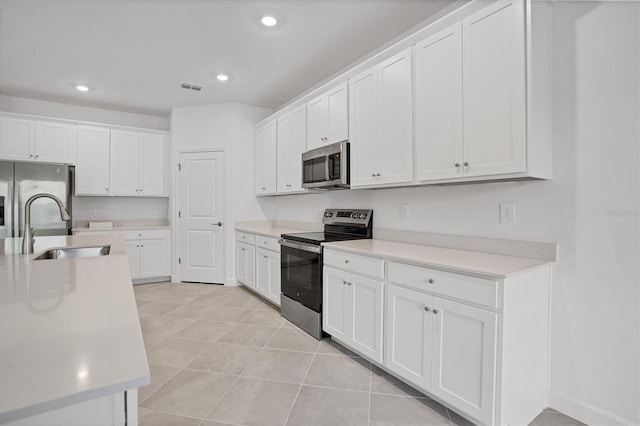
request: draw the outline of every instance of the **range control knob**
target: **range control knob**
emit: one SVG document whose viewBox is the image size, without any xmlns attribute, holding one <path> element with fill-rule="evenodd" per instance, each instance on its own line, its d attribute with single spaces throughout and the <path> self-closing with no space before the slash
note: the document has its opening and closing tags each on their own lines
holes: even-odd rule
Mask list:
<svg viewBox="0 0 640 426">
<path fill-rule="evenodd" d="M 351 217 L 352 219 L 356 219 L 357 218 L 357 214 L 355 213 L 351 213 Z"/>
</svg>

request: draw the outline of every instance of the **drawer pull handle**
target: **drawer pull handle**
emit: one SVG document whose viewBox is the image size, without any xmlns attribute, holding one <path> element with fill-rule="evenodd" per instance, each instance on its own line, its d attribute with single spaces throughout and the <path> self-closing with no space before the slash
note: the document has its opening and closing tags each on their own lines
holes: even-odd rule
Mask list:
<svg viewBox="0 0 640 426">
<path fill-rule="evenodd" d="M 431 309 L 427 306 L 425 306 L 424 309 L 426 312 L 429 312 L 430 310 Z"/>
<path fill-rule="evenodd" d="M 428 282 L 429 284 L 433 284 L 434 283 L 434 279 L 430 278 L 429 277 Z"/>
<path fill-rule="evenodd" d="M 439 312 L 439 310 L 435 309 L 433 309 L 433 314 L 436 314 L 436 316 Z"/>
<path fill-rule="evenodd" d="M 347 285 L 347 281 L 345 280 L 343 280 L 343 285 Z"/>
<path fill-rule="evenodd" d="M 350 261 L 347 259 L 345 259 L 344 263 L 345 261 L 345 264 L 348 264 Z"/>
</svg>

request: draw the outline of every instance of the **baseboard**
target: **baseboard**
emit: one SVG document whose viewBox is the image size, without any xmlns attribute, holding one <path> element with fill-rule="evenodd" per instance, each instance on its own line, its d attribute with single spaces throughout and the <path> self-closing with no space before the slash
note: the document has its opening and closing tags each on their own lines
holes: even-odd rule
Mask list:
<svg viewBox="0 0 640 426">
<path fill-rule="evenodd" d="M 549 403 L 550 407 L 560 412 L 576 419 L 586 424 L 594 426 L 626 425 L 631 426 L 639 424 L 632 420 L 624 418 L 601 408 L 581 401 L 576 400 L 565 394 L 552 390 L 550 393 Z"/>
<path fill-rule="evenodd" d="M 133 285 L 161 282 L 167 282 L 172 281 L 171 277 L 167 276 L 165 277 L 158 277 L 154 278 L 138 279 L 132 280 Z"/>
<path fill-rule="evenodd" d="M 236 287 L 242 285 L 235 279 L 226 279 L 224 284 L 225 286 L 229 286 Z"/>
</svg>

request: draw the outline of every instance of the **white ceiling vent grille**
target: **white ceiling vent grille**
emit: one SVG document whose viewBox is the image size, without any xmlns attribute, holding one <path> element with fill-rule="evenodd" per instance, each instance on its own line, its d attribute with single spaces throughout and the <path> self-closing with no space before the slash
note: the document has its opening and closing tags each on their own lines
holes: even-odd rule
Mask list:
<svg viewBox="0 0 640 426">
<path fill-rule="evenodd" d="M 198 91 L 198 92 L 202 90 L 204 87 L 204 86 L 193 83 L 183 82 L 181 84 L 181 88 L 188 90 Z"/>
</svg>

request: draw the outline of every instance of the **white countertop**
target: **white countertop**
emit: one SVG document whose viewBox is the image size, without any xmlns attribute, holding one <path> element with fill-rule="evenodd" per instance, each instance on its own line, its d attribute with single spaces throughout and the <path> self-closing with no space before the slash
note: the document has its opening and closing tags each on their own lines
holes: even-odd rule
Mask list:
<svg viewBox="0 0 640 426">
<path fill-rule="evenodd" d="M 36 237 L 35 255 L 20 255 L 20 239 L 0 239 L 0 424 L 80 402 L 142 386 L 149 383 L 150 377 L 124 243 L 119 235 L 87 235 L 68 237 Z M 111 254 L 101 257 L 36 261 L 32 259 L 48 248 L 59 247 L 101 245 L 111 244 Z"/>
<path fill-rule="evenodd" d="M 307 229 L 291 227 L 274 226 L 268 222 L 236 222 L 235 227 L 236 231 L 244 232 L 261 235 L 274 238 L 280 238 L 281 234 L 307 232 L 314 231 L 323 229 L 322 223 L 312 228 L 307 226 Z"/>
<path fill-rule="evenodd" d="M 444 248 L 371 239 L 323 243 L 324 247 L 351 253 L 412 263 L 450 272 L 467 274 L 495 279 L 503 279 L 553 263 L 546 260 L 507 256 L 470 251 Z"/>
</svg>

